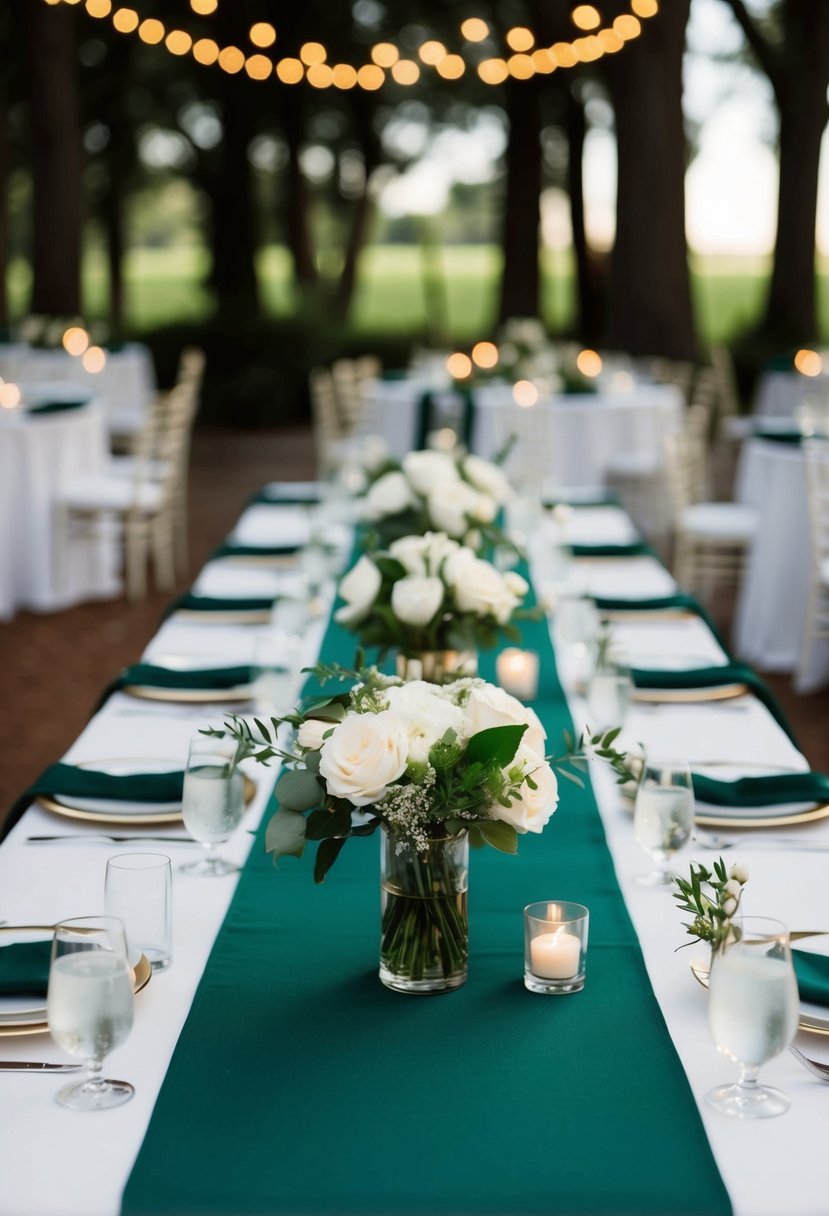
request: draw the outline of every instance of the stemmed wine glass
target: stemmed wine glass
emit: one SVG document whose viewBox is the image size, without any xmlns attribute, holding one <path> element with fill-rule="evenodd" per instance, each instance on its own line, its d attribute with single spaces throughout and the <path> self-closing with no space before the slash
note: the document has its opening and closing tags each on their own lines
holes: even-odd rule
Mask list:
<svg viewBox="0 0 829 1216">
<path fill-rule="evenodd" d="M 768 1118 L 784 1113 L 790 1107 L 790 1100 L 783 1092 L 772 1087 L 759 1085 L 757 1079 L 761 1065 L 784 1051 L 793 1041 L 797 1032 L 799 1012 L 798 991 L 792 963 L 789 934 L 785 925 L 770 918 L 749 916 L 734 919 L 728 941 L 713 956 L 709 982 L 709 1023 L 712 1037 L 719 1050 L 740 1066 L 739 1081 L 715 1087 L 707 1095 L 708 1101 L 721 1112 L 740 1119 Z"/>
<path fill-rule="evenodd" d="M 235 872 L 240 868 L 234 863 L 210 853 L 215 846 L 228 840 L 242 819 L 244 812 L 244 791 L 243 776 L 237 765 L 237 742 L 231 735 L 211 736 L 199 733 L 192 737 L 185 771 L 182 808 L 184 826 L 191 835 L 204 846 L 207 853 L 196 861 L 182 866 L 182 872 L 207 876 L 220 876 Z"/>
<path fill-rule="evenodd" d="M 694 797 L 689 762 L 682 760 L 645 760 L 636 794 L 634 814 L 634 830 L 637 841 L 653 858 L 657 864 L 654 870 L 635 879 L 641 886 L 670 886 L 673 876 L 668 867 L 669 860 L 690 838 L 694 824 Z"/>
<path fill-rule="evenodd" d="M 85 1059 L 87 1072 L 84 1080 L 71 1083 L 58 1092 L 57 1101 L 68 1108 L 81 1111 L 105 1109 L 122 1104 L 133 1096 L 134 1088 L 128 1082 L 104 1079 L 101 1075 L 104 1056 L 127 1039 L 133 1023 L 134 978 L 129 963 L 123 922 L 116 917 L 97 916 L 69 919 L 57 925 L 54 934 L 47 998 L 48 1029 L 56 1043 L 67 1052 Z"/>
</svg>

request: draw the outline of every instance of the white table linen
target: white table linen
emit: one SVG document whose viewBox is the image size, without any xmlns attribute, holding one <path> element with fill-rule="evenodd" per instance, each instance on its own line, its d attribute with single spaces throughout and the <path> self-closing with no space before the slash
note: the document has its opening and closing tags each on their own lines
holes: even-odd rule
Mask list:
<svg viewBox="0 0 829 1216">
<path fill-rule="evenodd" d="M 811 572 L 810 529 L 803 454 L 797 446 L 752 438 L 743 447 L 738 466 L 734 497 L 759 512 L 759 525 L 739 595 L 735 617 L 735 650 L 739 657 L 763 670 L 779 672 L 799 671 Z M 811 644 L 806 661 L 795 682 L 798 692 L 812 692 L 829 682 L 829 642 L 820 638 Z"/>
<path fill-rule="evenodd" d="M 753 414 L 756 422 L 785 419 L 793 423 L 796 409 L 808 400 L 818 400 L 829 403 L 829 374 L 822 374 L 815 377 L 805 376 L 795 371 L 771 371 L 763 374 L 758 383 L 753 403 Z"/>
<path fill-rule="evenodd" d="M 55 1105 L 58 1077 L 4 1074 L 0 1083 L 4 1135 L 0 1138 L 1 1216 L 117 1216 L 122 1191 L 139 1148 L 178 1035 L 235 886 L 234 877 L 211 881 L 175 874 L 173 963 L 136 999 L 136 1022 L 128 1041 L 109 1056 L 105 1072 L 136 1082 L 135 1100 L 90 1122 Z M 705 1090 L 736 1075 L 736 1067 L 716 1052 L 707 1030 L 706 995 L 691 977 L 680 915 L 665 891 L 637 887 L 632 879 L 648 867 L 648 860 L 634 839 L 630 814 L 609 771 L 593 763 L 591 776 L 620 885 L 638 934 L 653 988 L 692 1088 L 736 1216 L 818 1216 L 829 1192 L 829 1157 L 823 1152 L 826 1093 L 786 1052 L 761 1070 L 763 1079 L 788 1091 L 793 1109 L 781 1119 L 749 1124 L 729 1120 L 705 1106 Z M 31 808 L 0 848 L 0 889 L 4 894 L 2 916 L 14 921 L 55 919 L 101 908 L 105 859 L 120 848 L 92 842 L 93 828 Z M 670 741 L 672 751 L 701 742 L 725 755 L 804 762 L 760 704 L 747 697 L 748 708 L 734 712 L 732 703 L 635 710 L 626 730 L 650 746 Z M 782 916 L 794 929 L 826 924 L 823 875 L 826 860 L 819 855 L 754 851 L 734 849 L 728 859 L 750 861 L 751 879 L 744 900 L 745 912 Z M 149 707 L 117 693 L 67 753 L 73 759 L 175 752 L 183 756 L 193 725 L 187 715 L 158 704 L 157 713 L 142 724 L 129 710 Z M 275 771 L 258 771 L 258 792 L 241 829 L 224 848 L 241 861 L 251 844 L 245 830 L 261 816 Z M 2 1039 L 0 1051 L 5 1059 L 64 1059 L 46 1036 Z M 257 630 L 215 625 L 209 628 L 214 653 L 238 653 L 240 638 Z M 25 844 L 27 834 L 75 830 L 87 843 L 39 848 Z M 157 643 L 197 638 L 199 629 L 171 621 L 162 626 Z M 618 574 L 615 591 L 637 592 L 636 559 L 628 563 L 627 581 Z M 804 1045 L 812 1056 L 829 1055 L 820 1038 L 804 1035 Z M 682 870 L 692 857 L 710 859 L 713 855 L 689 846 L 676 860 Z M 812 824 L 808 835 L 829 840 L 829 821 Z M 188 855 L 187 846 L 168 846 L 176 865 Z M 575 721 L 585 716 L 582 701 L 570 699 Z M 308 654 L 316 653 L 322 628 L 308 639 Z M 232 1060 L 232 1029 L 225 1044 L 214 1045 Z M 696 648 L 700 641 L 689 632 L 677 645 Z M 48 1168 L 32 1169 L 33 1145 Z M 204 720 L 221 711 L 211 706 Z"/>
<path fill-rule="evenodd" d="M 68 553 L 57 554 L 56 502 L 60 489 L 75 477 L 98 474 L 105 465 L 108 448 L 104 415 L 95 401 L 83 407 L 46 415 L 30 415 L 21 410 L 0 413 L 0 620 L 11 618 L 18 609 L 53 611 L 87 599 L 110 597 L 119 593 L 120 583 L 115 571 L 117 555 L 114 538 L 102 534 L 98 539 L 73 540 Z"/>
<path fill-rule="evenodd" d="M 157 390 L 154 366 L 150 349 L 140 343 L 130 343 L 115 351 L 107 351 L 104 368 L 98 373 L 86 372 L 80 357 L 72 356 L 62 349 L 40 349 L 21 344 L 0 345 L 0 378 L 23 384 L 30 382 L 55 382 L 72 383 L 103 403 L 109 435 L 134 436 L 146 421 L 148 407 Z"/>
</svg>

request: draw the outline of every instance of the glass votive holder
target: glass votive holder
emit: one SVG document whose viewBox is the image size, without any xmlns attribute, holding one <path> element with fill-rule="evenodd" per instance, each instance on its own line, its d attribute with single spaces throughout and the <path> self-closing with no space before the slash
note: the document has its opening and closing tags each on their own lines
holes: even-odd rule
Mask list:
<svg viewBox="0 0 829 1216">
<path fill-rule="evenodd" d="M 497 656 L 496 663 L 497 681 L 503 690 L 522 701 L 533 700 L 538 696 L 539 672 L 539 656 L 536 652 L 510 647 L 505 649 Z"/>
<path fill-rule="evenodd" d="M 581 904 L 565 901 L 544 901 L 528 905 L 524 910 L 524 984 L 529 991 L 542 994 L 565 994 L 579 991 L 584 987 L 589 915 L 588 909 Z"/>
<path fill-rule="evenodd" d="M 107 916 L 117 916 L 123 922 L 126 933 L 130 965 L 134 967 L 144 953 L 154 970 L 164 970 L 172 963 L 172 870 L 170 858 L 161 854 L 135 852 L 113 856 L 107 861 L 105 877 L 105 901 Z"/>
</svg>

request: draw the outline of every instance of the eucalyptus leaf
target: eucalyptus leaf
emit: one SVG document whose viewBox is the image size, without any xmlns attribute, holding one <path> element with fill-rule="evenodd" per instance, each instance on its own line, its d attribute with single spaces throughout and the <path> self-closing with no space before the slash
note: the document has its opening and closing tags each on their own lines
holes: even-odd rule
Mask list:
<svg viewBox="0 0 829 1216">
<path fill-rule="evenodd" d="M 285 770 L 277 783 L 274 794 L 282 807 L 297 812 L 305 812 L 318 806 L 323 796 L 322 786 L 314 774 L 304 769 Z"/>
<path fill-rule="evenodd" d="M 303 857 L 306 837 L 306 821 L 304 816 L 281 806 L 268 823 L 265 840 L 266 851 L 273 854 L 276 862 L 283 856 Z"/>
<path fill-rule="evenodd" d="M 328 871 L 336 860 L 345 842 L 345 838 L 330 838 L 322 841 L 317 849 L 314 867 L 314 881 L 318 884 L 323 882 Z"/>
<path fill-rule="evenodd" d="M 478 827 L 482 837 L 485 842 L 499 851 L 511 854 L 518 853 L 518 834 L 513 826 L 500 820 L 492 820 L 479 823 Z"/>
</svg>

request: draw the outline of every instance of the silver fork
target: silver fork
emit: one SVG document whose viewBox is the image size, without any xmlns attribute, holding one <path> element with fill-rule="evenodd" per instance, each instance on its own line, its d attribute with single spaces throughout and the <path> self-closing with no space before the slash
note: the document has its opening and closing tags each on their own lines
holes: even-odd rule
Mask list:
<svg viewBox="0 0 829 1216">
<path fill-rule="evenodd" d="M 703 848 L 715 850 L 725 850 L 736 847 L 758 847 L 772 850 L 777 849 L 806 852 L 829 852 L 829 839 L 788 837 L 768 834 L 747 836 L 743 838 L 726 837 L 697 828 L 694 833 L 695 841 Z"/>
<path fill-rule="evenodd" d="M 829 1083 L 829 1066 L 818 1062 L 811 1059 L 805 1055 L 795 1046 L 791 1045 L 788 1049 L 794 1057 L 806 1068 L 822 1081 Z"/>
</svg>

